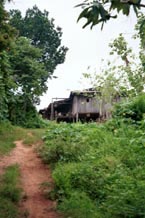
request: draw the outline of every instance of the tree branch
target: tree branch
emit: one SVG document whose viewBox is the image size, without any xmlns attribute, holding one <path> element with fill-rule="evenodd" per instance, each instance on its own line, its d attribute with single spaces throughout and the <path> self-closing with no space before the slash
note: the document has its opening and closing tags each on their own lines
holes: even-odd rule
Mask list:
<svg viewBox="0 0 145 218">
<path fill-rule="evenodd" d="M 131 1 L 126 2 L 131 5 L 137 6 L 140 7 L 145 7 L 145 5 L 144 4 L 136 3 L 135 3 Z M 124 1 L 124 3 L 125 3 L 125 2 Z"/>
</svg>

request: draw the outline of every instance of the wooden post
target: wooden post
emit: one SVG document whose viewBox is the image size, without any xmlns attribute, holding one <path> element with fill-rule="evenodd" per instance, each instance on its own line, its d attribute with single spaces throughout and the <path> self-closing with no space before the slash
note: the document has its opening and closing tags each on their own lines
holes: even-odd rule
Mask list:
<svg viewBox="0 0 145 218">
<path fill-rule="evenodd" d="M 77 112 L 76 114 L 76 122 L 78 122 L 79 118 L 79 114 Z"/>
</svg>

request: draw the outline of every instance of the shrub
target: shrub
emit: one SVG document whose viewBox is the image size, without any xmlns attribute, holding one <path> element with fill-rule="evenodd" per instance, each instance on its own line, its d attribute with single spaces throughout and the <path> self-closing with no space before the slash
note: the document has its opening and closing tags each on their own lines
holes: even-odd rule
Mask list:
<svg viewBox="0 0 145 218">
<path fill-rule="evenodd" d="M 113 115 L 114 117 L 125 118 L 129 119 L 129 118 L 135 121 L 139 121 L 142 120 L 145 112 L 145 94 L 142 94 L 138 96 L 133 99 L 134 100 L 130 99 L 129 101 L 116 105 Z"/>
<path fill-rule="evenodd" d="M 79 218 L 100 218 L 99 212 L 97 210 L 95 205 L 85 193 L 81 192 L 76 192 L 76 191 L 72 193 L 71 194 L 69 198 L 65 198 L 60 204 L 58 208 L 59 209 L 65 213 L 64 217 Z"/>
<path fill-rule="evenodd" d="M 45 144 L 42 149 L 41 154 L 41 155 L 46 163 L 68 162 L 81 161 L 85 159 L 89 156 L 94 146 L 95 149 L 102 144 L 108 143 L 108 141 L 112 140 L 107 132 L 104 133 L 100 127 L 97 128 L 96 124 L 69 124 L 63 123 L 61 124 L 55 124 L 54 126 L 50 126 L 46 133 L 46 135 L 44 138 Z"/>
</svg>

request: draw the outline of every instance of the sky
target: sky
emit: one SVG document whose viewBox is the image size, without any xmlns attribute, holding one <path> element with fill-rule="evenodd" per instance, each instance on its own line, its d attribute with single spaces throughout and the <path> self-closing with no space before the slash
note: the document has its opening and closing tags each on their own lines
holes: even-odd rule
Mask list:
<svg viewBox="0 0 145 218">
<path fill-rule="evenodd" d="M 133 12 L 129 17 L 119 15 L 119 19 L 114 19 L 105 24 L 103 29 L 101 32 L 101 27 L 97 26 L 90 30 L 90 26 L 84 29 L 82 27 L 85 22 L 85 19 L 77 23 L 77 19 L 81 10 L 78 8 L 73 7 L 82 1 L 80 0 L 17 0 L 13 0 L 13 2 L 6 5 L 6 10 L 13 9 L 19 9 L 24 16 L 27 9 L 32 8 L 35 4 L 41 10 L 47 10 L 49 13 L 49 18 L 54 18 L 55 26 L 61 26 L 63 34 L 62 37 L 62 45 L 63 45 L 69 48 L 67 53 L 65 62 L 57 67 L 54 73 L 54 75 L 58 77 L 57 79 L 53 79 L 48 81 L 48 89 L 47 93 L 42 96 L 40 105 L 36 108 L 41 109 L 47 107 L 52 100 L 52 98 L 64 98 L 69 97 L 70 91 L 79 90 L 83 89 L 82 74 L 87 72 L 89 67 L 92 72 L 96 71 L 99 72 L 100 68 L 103 68 L 101 59 L 109 60 L 109 49 L 108 44 L 120 34 L 118 33 L 123 33 L 124 36 L 129 43 L 135 50 L 138 48 L 138 44 L 132 37 L 134 30 L 134 26 L 136 22 L 136 18 Z"/>
</svg>

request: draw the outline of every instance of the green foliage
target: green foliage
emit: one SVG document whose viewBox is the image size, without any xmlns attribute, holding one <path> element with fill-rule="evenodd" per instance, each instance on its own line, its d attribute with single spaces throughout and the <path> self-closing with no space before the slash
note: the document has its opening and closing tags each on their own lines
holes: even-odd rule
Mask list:
<svg viewBox="0 0 145 218">
<path fill-rule="evenodd" d="M 138 116 L 140 121 L 135 123 L 131 122 L 130 119 L 118 116 L 106 123 L 97 125 L 96 123 L 84 124 L 70 124 L 62 123 L 58 124 L 50 123 L 45 138 L 45 145 L 42 149 L 42 155 L 45 161 L 49 163 L 53 163 L 53 178 L 55 182 L 54 190 L 51 194 L 53 198 L 58 200 L 59 204 L 58 208 L 65 213 L 66 217 L 79 218 L 87 217 L 98 218 L 119 218 L 134 218 L 138 217 L 143 218 L 145 215 L 145 211 L 144 207 L 145 201 L 144 195 L 145 187 L 145 162 L 144 160 L 145 152 L 144 148 L 145 144 L 145 124 L 143 116 Z M 144 113 L 144 95 L 134 99 L 129 103 L 140 112 Z"/>
<path fill-rule="evenodd" d="M 84 145 L 84 142 L 89 141 L 90 144 L 94 145 L 99 144 L 100 140 L 103 144 L 104 141 L 103 138 L 97 137 L 94 142 L 94 137 L 97 135 L 102 135 L 102 132 L 98 129 L 94 128 L 95 124 L 89 124 L 91 125 L 86 124 L 83 125 L 79 123 L 75 124 L 70 124 L 62 123 L 58 126 L 57 124 L 53 125 L 55 124 L 49 126 L 46 135 L 44 139 L 46 142 L 44 146 L 41 154 L 45 162 L 57 163 L 58 161 L 62 162 L 66 162 L 79 161 L 83 160 L 85 156 L 89 152 L 90 148 L 86 142 Z M 90 135 L 91 132 L 91 137 Z"/>
<path fill-rule="evenodd" d="M 11 47 L 11 45 L 16 35 L 16 30 L 11 26 L 10 26 L 8 22 L 9 18 L 8 14 L 4 8 L 4 5 L 5 1 L 1 1 L 0 4 L 0 103 L 1 101 L 0 108 L 0 123 L 2 120 L 6 120 L 8 116 L 8 107 L 7 103 L 9 98 L 10 98 L 10 91 L 13 87 L 13 84 L 11 76 L 11 67 L 9 61 L 8 55 L 7 54 Z"/>
<path fill-rule="evenodd" d="M 120 66 L 118 66 L 116 74 L 117 77 L 119 77 L 119 83 L 126 88 L 126 92 L 128 92 L 128 95 L 136 95 L 140 93 L 144 90 L 145 74 L 143 62 L 144 58 L 141 54 L 142 49 L 141 48 L 139 58 L 140 63 L 137 65 L 134 60 L 135 60 L 136 57 L 135 56 L 133 53 L 131 47 L 130 49 L 127 42 L 125 39 L 121 33 L 113 42 L 108 45 L 111 47 L 111 51 L 110 54 L 117 54 L 117 56 L 121 58 L 124 63 Z"/>
<path fill-rule="evenodd" d="M 79 143 L 78 145 L 76 144 L 77 138 L 73 138 L 76 136 L 74 135 L 78 135 L 77 136 L 79 140 L 79 136 L 80 135 L 75 134 L 78 132 L 78 128 L 73 128 L 71 124 L 69 125 L 65 124 L 61 124 L 61 128 L 56 125 L 49 127 L 52 129 L 47 131 L 47 134 L 45 138 L 46 144 L 44 149 L 43 147 L 43 151 L 42 155 L 45 160 L 52 163 L 56 163 L 58 161 L 62 161 L 66 162 L 74 160 L 75 161 L 79 160 L 80 159 L 82 154 L 84 149 L 86 148 L 82 147 L 80 142 L 77 143 Z M 70 144 L 72 145 L 68 151 L 68 147 Z M 54 138 L 54 141 L 50 139 Z"/>
<path fill-rule="evenodd" d="M 44 79 L 47 75 L 48 74 L 44 67 L 44 64 L 41 62 L 40 64 L 40 60 L 42 53 L 40 49 L 35 47 L 31 45 L 30 40 L 24 37 L 19 37 L 17 41 L 14 43 L 12 51 L 10 53 L 10 60 L 13 71 L 13 74 L 14 80 L 17 86 L 17 92 L 20 92 L 22 96 L 23 95 L 24 95 L 26 99 L 30 99 L 32 103 L 37 103 L 37 98 L 43 93 L 47 91 L 46 81 L 44 81 Z"/>
<path fill-rule="evenodd" d="M 84 28 L 88 25 L 91 24 L 91 28 L 95 25 L 101 23 L 102 23 L 102 27 L 103 29 L 104 22 L 105 22 L 111 18 L 112 17 L 112 18 L 116 18 L 116 16 L 112 16 L 108 13 L 108 11 L 101 5 L 103 4 L 97 1 L 95 3 L 95 0 L 91 6 L 88 2 L 88 4 L 86 4 L 86 0 L 85 3 L 81 5 L 84 6 L 88 5 L 81 13 L 78 18 L 78 22 L 81 18 L 86 18 L 87 20 L 86 24 L 82 27 Z M 80 6 L 79 4 L 78 6 Z"/>
<path fill-rule="evenodd" d="M 9 57 L 7 53 L 7 52 L 4 51 L 0 53 L 0 103 L 1 101 L 0 108 L 0 122 L 7 119 L 8 117 L 8 101 L 13 99 L 12 94 L 12 89 L 16 88 L 15 87 L 15 84 L 13 80 L 12 74 L 12 70 L 10 64 Z"/>
<path fill-rule="evenodd" d="M 90 199 L 85 193 L 81 192 L 74 191 L 76 192 L 71 193 L 70 197 L 68 199 L 64 199 L 59 206 L 58 209 L 64 212 L 64 217 L 83 218 L 100 218 L 100 215 L 99 217 L 97 212 L 96 214 L 96 208 L 92 201 Z"/>
<path fill-rule="evenodd" d="M 5 50 L 9 49 L 10 46 L 16 34 L 16 32 L 15 27 L 14 29 L 11 25 L 10 26 L 8 22 L 9 18 L 8 14 L 4 8 L 4 3 L 6 2 L 1 0 L 0 3 L 0 27 L 1 25 L 0 32 L 0 53 Z"/>
<path fill-rule="evenodd" d="M 0 123 L 0 155 L 3 154 L 4 154 L 8 153 L 11 149 L 15 147 L 14 140 L 15 140 L 14 129 L 10 123 L 8 122 L 4 122 L 6 123 Z"/>
<path fill-rule="evenodd" d="M 44 128 L 46 125 L 47 127 L 47 121 L 43 120 L 38 113 L 35 107 L 32 103 L 31 100 L 24 95 L 20 95 L 18 94 L 16 95 L 15 96 L 15 101 L 10 101 L 9 104 L 9 120 L 10 120 L 12 124 L 20 126 L 27 128 Z"/>
<path fill-rule="evenodd" d="M 1 119 L 7 118 L 9 120 L 15 125 L 19 125 L 25 127 L 36 127 L 40 128 L 41 124 L 44 123 L 40 119 L 34 105 L 39 103 L 39 96 L 47 90 L 46 81 L 43 80 L 47 73 L 44 68 L 44 64 L 39 62 L 41 55 L 41 50 L 31 45 L 29 40 L 21 36 L 13 45 L 12 49 L 9 53 L 9 55 L 5 55 L 3 59 L 3 65 L 1 65 L 2 79 L 2 100 L 1 108 L 2 106 L 1 115 Z"/>
<path fill-rule="evenodd" d="M 17 218 L 18 216 L 18 207 L 17 203 L 18 203 L 21 197 L 21 190 L 18 186 L 19 182 L 19 169 L 17 165 L 13 165 L 9 167 L 8 167 L 5 172 L 3 176 L 0 177 L 0 182 L 1 180 L 0 187 L 0 218 Z"/>
<path fill-rule="evenodd" d="M 145 17 L 143 13 L 140 13 L 138 17 L 138 21 L 135 27 L 136 31 L 137 29 L 137 35 L 138 33 L 137 37 L 139 37 L 140 41 L 141 48 L 145 48 Z"/>
<path fill-rule="evenodd" d="M 11 18 L 10 23 L 13 26 L 18 30 L 19 30 L 19 36 L 23 36 L 29 38 L 34 46 L 38 48 L 42 49 L 42 54 L 39 62 L 43 62 L 46 72 L 47 70 L 47 75 L 44 75 L 44 82 L 46 82 L 49 77 L 51 77 L 57 65 L 63 63 L 65 59 L 66 51 L 69 49 L 65 48 L 67 47 L 61 46 L 61 40 L 62 32 L 60 27 L 55 28 L 54 21 L 54 19 L 49 19 L 48 16 L 49 15 L 48 11 L 44 10 L 44 13 L 40 11 L 36 5 L 32 9 L 28 9 L 24 18 L 22 16 L 20 11 L 16 10 L 12 10 L 10 13 Z"/>
<path fill-rule="evenodd" d="M 135 27 L 136 27 L 137 33 L 136 38 L 137 36 L 140 40 L 140 59 L 145 73 L 145 18 L 144 14 L 140 14 L 138 18 L 138 21 Z M 145 79 L 143 81 L 145 84 Z"/>
<path fill-rule="evenodd" d="M 112 15 L 112 11 L 116 13 L 117 10 L 117 13 L 122 12 L 122 14 L 128 16 L 130 13 L 130 11 L 133 7 L 134 12 L 137 14 L 141 7 L 145 7 L 145 5 L 141 4 L 142 0 L 130 0 L 126 1 L 114 0 L 95 0 L 91 1 L 89 0 L 85 0 L 80 4 L 76 6 L 82 7 L 82 11 L 78 19 L 79 21 L 82 17 L 83 18 L 87 19 L 87 21 L 83 28 L 91 24 L 91 28 L 96 25 L 100 23 L 102 23 L 102 29 L 104 24 L 104 23 L 110 20 L 110 18 L 117 18 L 117 15 Z"/>
<path fill-rule="evenodd" d="M 37 128 L 40 129 L 40 128 L 42 129 L 47 127 L 48 125 L 48 121 L 43 119 L 38 113 L 39 112 L 34 111 L 34 114 L 33 111 L 34 110 L 30 111 L 29 115 L 28 113 L 27 116 L 25 118 L 25 123 L 24 121 L 22 125 L 22 123 L 18 125 L 25 127 L 26 128 L 35 128 L 33 129 Z"/>
<path fill-rule="evenodd" d="M 118 53 L 116 54 L 122 58 L 122 60 L 126 61 L 127 57 L 130 56 L 131 56 L 132 50 L 131 48 L 128 48 L 128 45 L 125 39 L 121 33 L 118 38 L 114 39 L 113 43 L 110 43 L 109 45 L 112 49 L 112 53 L 114 52 Z"/>
<path fill-rule="evenodd" d="M 44 81 L 44 77 L 45 77 L 47 73 L 44 68 L 44 64 L 39 62 L 41 55 L 41 50 L 31 45 L 29 40 L 21 36 L 13 45 L 13 49 L 9 54 L 9 58 L 11 65 L 13 73 L 13 79 L 15 83 L 15 89 L 13 92 L 12 98 L 10 98 L 7 104 L 8 106 L 8 118 L 12 123 L 12 124 L 30 128 L 31 127 L 36 127 L 40 128 L 41 122 L 39 118 L 34 104 L 39 103 L 39 96 L 47 90 L 47 87 Z"/>
<path fill-rule="evenodd" d="M 84 82 L 84 78 L 87 79 L 86 83 L 90 83 L 90 86 L 94 88 L 96 90 L 101 92 L 101 95 L 100 100 L 109 103 L 109 102 L 113 105 L 117 99 L 118 102 L 118 99 L 123 100 L 125 96 L 126 97 L 131 98 L 135 96 L 139 95 L 144 92 L 145 84 L 145 69 L 144 64 L 145 62 L 144 47 L 139 48 L 141 49 L 138 56 L 135 55 L 122 34 L 118 34 L 120 35 L 110 43 L 109 46 L 111 48 L 110 55 L 113 55 L 115 64 L 112 64 L 112 60 L 105 62 L 107 61 L 102 62 L 102 66 L 106 65 L 104 69 L 104 67 L 98 72 L 92 73 L 94 74 L 84 73 L 83 76 L 84 76 L 83 80 Z M 138 21 L 138 28 L 141 26 L 140 21 Z M 140 40 L 144 39 L 143 38 L 143 33 L 141 36 Z M 118 62 L 118 58 L 120 58 L 121 62 Z M 116 61 L 117 58 L 117 63 Z"/>
<path fill-rule="evenodd" d="M 141 121 L 143 119 L 145 112 L 145 94 L 143 94 L 139 96 L 134 98 L 133 100 L 130 100 L 126 102 L 118 104 L 117 106 L 116 104 L 115 110 L 113 114 L 116 117 L 122 118 L 126 118 L 129 119 L 129 118 L 134 121 Z"/>
<path fill-rule="evenodd" d="M 0 122 L 7 120 L 11 121 L 13 125 L 18 125 L 26 127 L 42 127 L 46 124 L 38 116 L 35 106 L 40 103 L 40 96 L 47 91 L 47 80 L 52 77 L 52 75 L 57 65 L 64 62 L 67 48 L 61 45 L 61 40 L 62 32 L 60 27 L 55 28 L 54 21 L 53 19 L 48 20 L 48 11 L 41 12 L 35 5 L 32 9 L 27 10 L 25 18 L 22 18 L 20 11 L 11 11 L 10 15 L 11 19 L 9 21 L 9 15 L 4 8 L 5 1 L 1 1 L 0 4 L 0 71 Z"/>
</svg>

